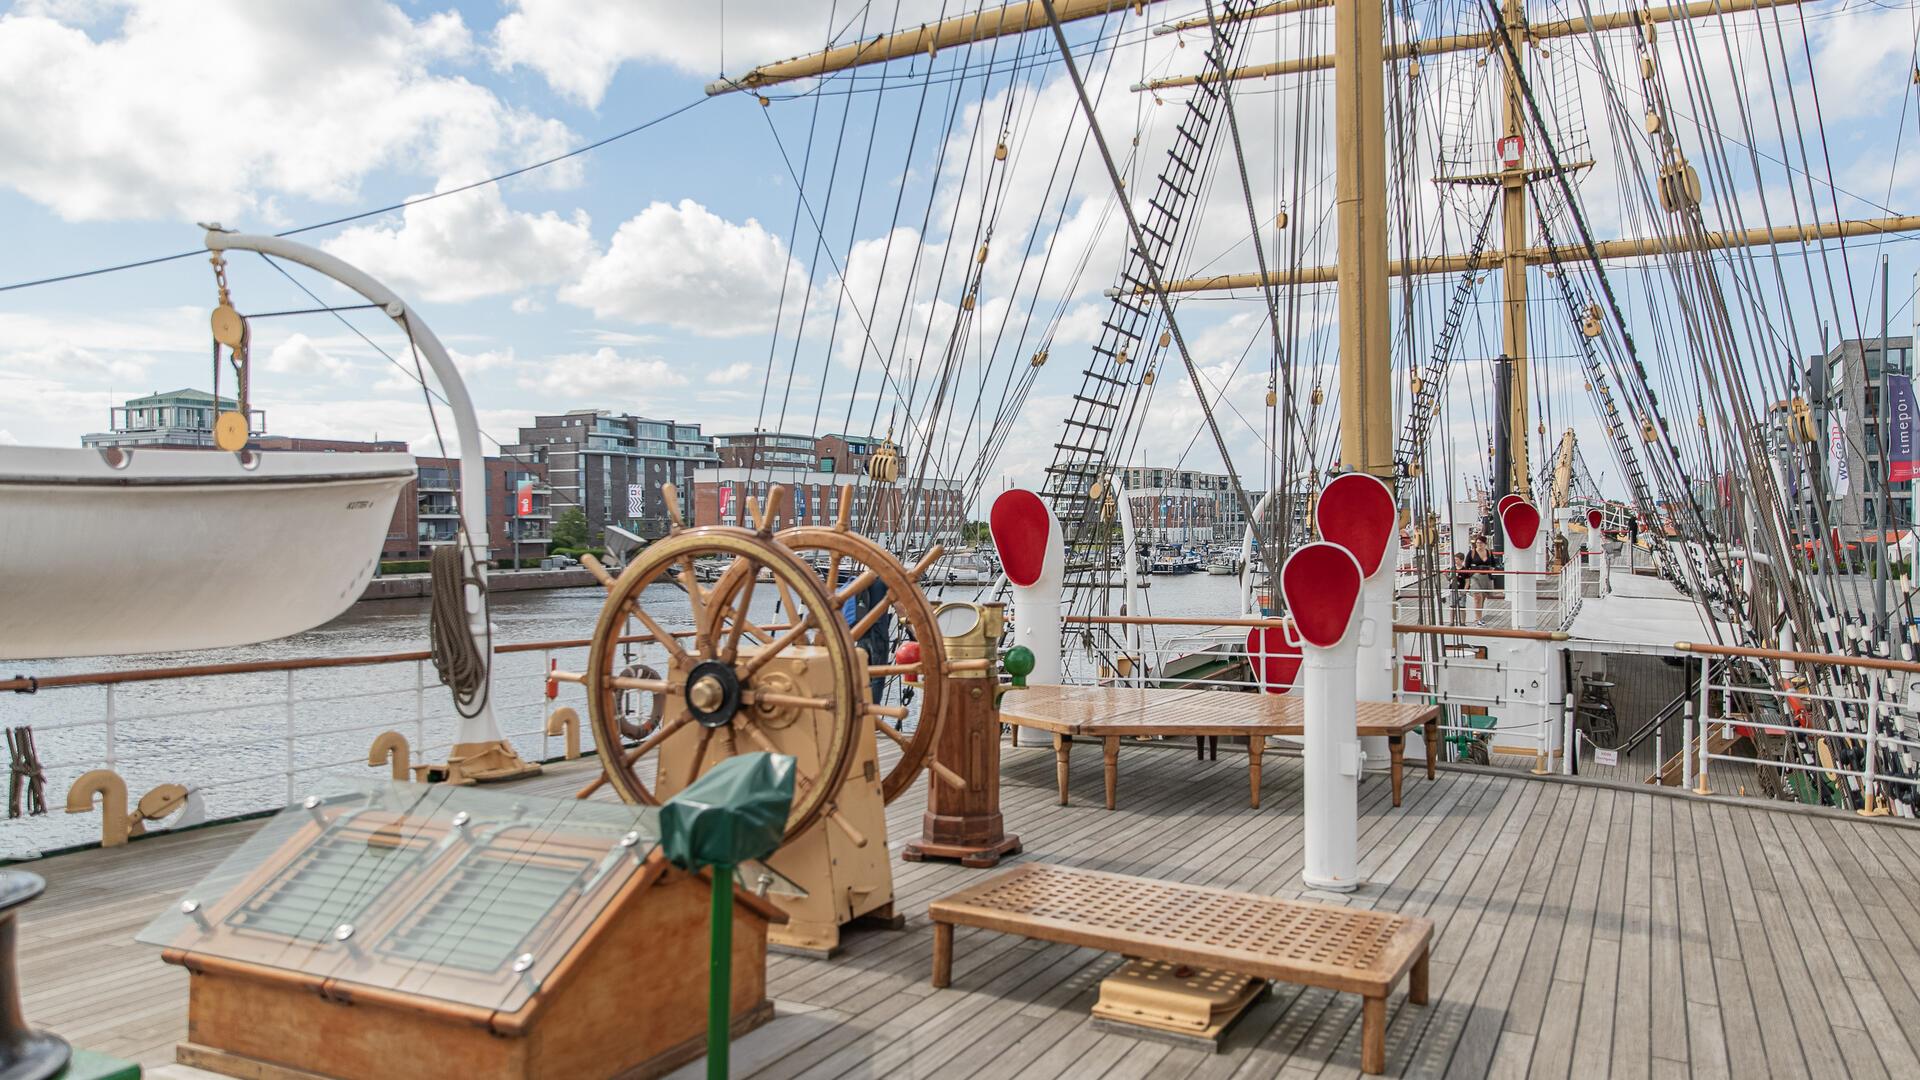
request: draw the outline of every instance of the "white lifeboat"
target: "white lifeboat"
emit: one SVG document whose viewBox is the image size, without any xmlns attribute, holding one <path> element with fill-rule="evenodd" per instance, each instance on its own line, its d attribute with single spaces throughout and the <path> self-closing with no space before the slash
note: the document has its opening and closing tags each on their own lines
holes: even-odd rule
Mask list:
<svg viewBox="0 0 1920 1080">
<path fill-rule="evenodd" d="M 328 622 L 357 600 L 375 572 L 397 497 L 414 474 L 414 460 L 405 454 L 0 447 L 0 659 L 26 659 L 216 648 L 279 638 Z"/>
</svg>

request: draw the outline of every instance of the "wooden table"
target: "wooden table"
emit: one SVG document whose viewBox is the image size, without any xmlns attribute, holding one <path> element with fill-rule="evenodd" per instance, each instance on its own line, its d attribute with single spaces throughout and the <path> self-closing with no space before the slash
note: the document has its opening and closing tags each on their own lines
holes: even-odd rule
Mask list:
<svg viewBox="0 0 1920 1080">
<path fill-rule="evenodd" d="M 1192 736 L 1202 740 L 1222 736 L 1248 737 L 1250 805 L 1259 808 L 1263 753 L 1267 736 L 1303 736 L 1303 701 L 1298 694 L 1275 695 L 1221 690 L 1038 685 L 1007 693 L 1001 704 L 1001 720 L 1011 725 L 1047 731 L 1053 734 L 1060 805 L 1068 803 L 1069 759 L 1073 738 L 1100 739 L 1103 744 L 1107 809 L 1116 807 L 1118 752 L 1121 738 L 1132 736 Z M 1423 730 L 1429 779 L 1434 777 L 1437 760 L 1440 709 L 1436 705 L 1363 701 L 1357 705 L 1357 735 L 1388 738 L 1393 806 L 1401 805 L 1405 735 L 1415 729 Z"/>
</svg>

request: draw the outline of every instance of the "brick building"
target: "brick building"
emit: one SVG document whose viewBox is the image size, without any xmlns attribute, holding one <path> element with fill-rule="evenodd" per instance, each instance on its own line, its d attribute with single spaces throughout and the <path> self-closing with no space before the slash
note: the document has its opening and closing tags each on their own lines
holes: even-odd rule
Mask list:
<svg viewBox="0 0 1920 1080">
<path fill-rule="evenodd" d="M 770 485 L 783 484 L 791 491 L 790 519 L 799 524 L 827 525 L 836 519 L 842 485 L 850 485 L 852 502 L 848 518 L 856 530 L 872 534 L 904 534 L 906 546 L 920 546 L 949 537 L 963 525 L 967 499 L 959 481 L 927 477 L 917 485 L 905 467 L 894 484 L 876 484 L 867 476 L 867 466 L 878 440 L 839 434 L 816 437 L 769 432 L 715 434 L 714 440 L 718 466 L 701 469 L 694 477 L 694 523 L 749 525 L 744 501 L 750 496 L 763 504 Z"/>
</svg>

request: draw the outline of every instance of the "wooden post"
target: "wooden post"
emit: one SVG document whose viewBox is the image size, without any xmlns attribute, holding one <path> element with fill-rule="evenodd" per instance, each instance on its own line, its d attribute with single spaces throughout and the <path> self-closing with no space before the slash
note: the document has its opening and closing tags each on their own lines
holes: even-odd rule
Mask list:
<svg viewBox="0 0 1920 1080">
<path fill-rule="evenodd" d="M 923 835 L 904 847 L 900 857 L 911 862 L 928 858 L 955 859 L 967 867 L 984 868 L 996 866 L 1002 857 L 1021 851 L 1020 838 L 1006 833 L 1000 807 L 998 682 L 982 672 L 960 672 L 949 676 L 946 712 L 934 749 L 934 759 L 961 777 L 963 783 L 957 786 L 931 774 L 928 781 L 928 808 L 923 817 Z"/>
</svg>

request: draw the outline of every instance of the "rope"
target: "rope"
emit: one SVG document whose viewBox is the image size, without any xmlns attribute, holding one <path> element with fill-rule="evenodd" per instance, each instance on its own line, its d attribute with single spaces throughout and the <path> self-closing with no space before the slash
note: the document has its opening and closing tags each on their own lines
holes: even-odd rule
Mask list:
<svg viewBox="0 0 1920 1080">
<path fill-rule="evenodd" d="M 464 718 L 476 717 L 487 705 L 487 660 L 470 633 L 470 614 L 466 605 L 466 586 L 471 583 L 479 590 L 482 616 L 487 625 L 487 650 L 491 651 L 490 598 L 483 580 L 466 574 L 464 556 L 468 539 L 463 528 L 454 542 L 433 549 L 430 559 L 431 582 L 430 629 L 432 661 L 441 682 L 452 690 L 457 711 Z"/>
<path fill-rule="evenodd" d="M 46 814 L 44 769 L 38 757 L 30 725 L 8 730 L 6 738 L 11 760 L 8 808 L 8 818 L 18 818 L 22 816 L 23 793 L 27 815 L 38 816 Z"/>
</svg>

